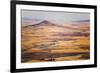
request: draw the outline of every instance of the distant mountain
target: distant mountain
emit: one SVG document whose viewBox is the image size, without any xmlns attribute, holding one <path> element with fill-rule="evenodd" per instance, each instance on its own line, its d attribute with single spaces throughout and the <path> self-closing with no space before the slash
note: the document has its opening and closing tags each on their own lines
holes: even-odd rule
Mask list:
<svg viewBox="0 0 100 73">
<path fill-rule="evenodd" d="M 78 20 L 80 21 L 75 21 L 78 22 L 90 22 L 90 20 Z"/>
<path fill-rule="evenodd" d="M 45 26 L 57 26 L 57 25 L 50 22 L 46 20 L 42 21 L 39 23 L 33 25 L 35 26 L 42 26 L 40 25 Z"/>
<path fill-rule="evenodd" d="M 79 20 L 81 21 L 76 21 L 79 22 L 90 22 L 90 20 Z"/>
<path fill-rule="evenodd" d="M 30 25 L 24 26 L 25 27 L 33 27 L 46 26 L 54 26 L 61 27 L 65 28 L 65 26 L 59 24 L 55 24 L 49 21 L 45 20 L 43 21 L 42 21 L 38 23 Z"/>
<path fill-rule="evenodd" d="M 45 27 L 48 26 L 54 26 L 62 28 L 73 29 L 74 29 L 74 28 L 67 25 L 66 26 L 64 25 L 59 24 L 55 24 L 49 21 L 45 20 L 43 21 L 42 21 L 36 24 L 25 26 L 23 27 L 34 27 L 45 26 Z"/>
</svg>

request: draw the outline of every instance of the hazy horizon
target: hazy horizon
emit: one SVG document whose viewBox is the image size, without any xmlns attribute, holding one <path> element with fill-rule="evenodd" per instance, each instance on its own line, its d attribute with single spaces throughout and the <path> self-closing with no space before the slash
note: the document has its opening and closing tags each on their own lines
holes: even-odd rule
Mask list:
<svg viewBox="0 0 100 73">
<path fill-rule="evenodd" d="M 21 12 L 22 22 L 24 22 L 26 26 L 27 25 L 30 25 L 26 23 L 30 23 L 38 23 L 44 20 L 47 20 L 54 23 L 63 24 L 70 23 L 79 22 L 77 23 L 84 22 L 90 22 L 90 13 L 84 13 L 80 12 L 82 13 L 76 12 L 63 12 L 59 11 L 61 12 L 57 11 L 59 12 L 55 11 L 57 12 L 53 11 L 43 11 L 29 10 L 22 10 Z M 24 24 L 22 24 L 23 25 L 24 27 Z"/>
</svg>

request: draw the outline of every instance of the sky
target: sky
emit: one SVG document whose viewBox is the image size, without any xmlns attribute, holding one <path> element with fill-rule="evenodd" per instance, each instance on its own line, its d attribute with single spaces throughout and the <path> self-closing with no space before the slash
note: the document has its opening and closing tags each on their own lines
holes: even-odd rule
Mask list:
<svg viewBox="0 0 100 73">
<path fill-rule="evenodd" d="M 35 23 L 42 22 L 40 21 L 46 20 L 50 21 L 54 23 L 64 24 L 69 23 L 76 22 L 79 21 L 77 22 L 82 21 L 89 21 L 90 19 L 90 13 L 86 13 L 80 12 L 81 13 L 77 12 L 68 12 L 54 11 L 42 11 L 36 10 L 38 11 L 34 10 L 22 10 L 21 13 L 22 20 L 27 21 L 31 21 Z"/>
</svg>

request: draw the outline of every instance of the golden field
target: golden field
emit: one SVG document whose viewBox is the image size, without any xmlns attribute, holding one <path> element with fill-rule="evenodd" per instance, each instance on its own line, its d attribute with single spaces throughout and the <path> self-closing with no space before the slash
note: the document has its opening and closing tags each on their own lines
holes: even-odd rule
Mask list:
<svg viewBox="0 0 100 73">
<path fill-rule="evenodd" d="M 80 60 L 86 60 L 90 58 L 90 24 L 68 24 L 64 25 L 54 24 L 48 21 L 43 21 L 37 24 L 25 26 L 22 26 L 22 31 L 21 31 L 22 33 L 21 38 L 22 36 L 21 45 L 22 46 L 21 53 L 21 62 L 26 63 L 38 62 L 53 61 L 63 61 Z"/>
</svg>

